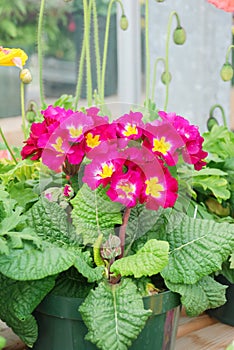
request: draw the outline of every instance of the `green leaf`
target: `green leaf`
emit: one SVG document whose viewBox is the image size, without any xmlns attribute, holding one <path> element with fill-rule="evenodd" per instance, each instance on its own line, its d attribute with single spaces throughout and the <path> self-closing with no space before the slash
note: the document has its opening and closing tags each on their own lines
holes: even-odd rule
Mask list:
<svg viewBox="0 0 234 350">
<path fill-rule="evenodd" d="M 70 247 L 73 246 L 79 246 L 79 239 L 76 234 L 73 226 L 69 222 L 69 218 L 65 211 L 55 202 L 50 202 L 46 199 L 41 199 L 36 203 L 35 203 L 31 209 L 26 213 L 28 217 L 29 221 L 29 225 L 35 230 L 36 234 L 44 240 L 49 242 L 54 243 L 58 246 L 63 246 L 67 243 Z"/>
<path fill-rule="evenodd" d="M 94 244 L 99 234 L 103 234 L 105 238 L 108 238 L 109 234 L 113 233 L 116 224 L 122 224 L 121 204 L 113 202 L 110 199 L 106 194 L 106 189 L 103 189 L 101 185 L 93 192 L 85 183 L 79 191 L 75 197 L 71 202 L 73 209 L 72 214 L 73 224 L 75 225 L 77 234 L 82 236 L 84 244 Z"/>
<path fill-rule="evenodd" d="M 234 225 L 226 223 L 217 223 L 212 220 L 194 219 L 182 214 L 173 212 L 169 217 L 164 232 L 160 232 L 159 239 L 168 241 L 170 245 L 169 263 L 162 272 L 162 276 L 168 281 L 175 283 L 180 283 L 193 284 L 203 277 L 221 269 L 222 263 L 227 260 L 234 248 Z"/>
<path fill-rule="evenodd" d="M 142 298 L 139 294 L 135 285 L 131 280 L 125 279 L 120 284 L 114 285 L 109 285 L 103 282 L 94 290 L 91 290 L 88 296 L 80 307 L 79 310 L 86 325 L 89 331 L 85 338 L 94 343 L 103 350 L 127 350 L 130 346 L 133 340 L 136 339 L 140 332 L 143 328 L 147 319 L 151 315 L 151 310 L 145 310 Z"/>
<path fill-rule="evenodd" d="M 234 268 L 234 252 L 232 252 L 230 259 L 230 266 L 233 270 Z"/>
<path fill-rule="evenodd" d="M 1 32 L 5 32 L 8 35 L 13 38 L 16 37 L 17 33 L 17 28 L 13 22 L 9 19 L 2 19 L 0 24 Z"/>
<path fill-rule="evenodd" d="M 37 339 L 37 324 L 34 318 L 31 314 L 34 310 L 53 287 L 55 283 L 55 276 L 37 281 L 23 282 L 12 280 L 0 274 L 0 318 L 9 325 L 13 330 L 30 348 Z"/>
<path fill-rule="evenodd" d="M 193 184 L 192 184 L 194 188 L 201 187 L 206 191 L 210 191 L 217 199 L 221 200 L 225 200 L 229 198 L 230 198 L 231 193 L 228 189 L 228 182 L 225 178 L 221 178 L 218 176 L 195 176 L 193 180 Z"/>
<path fill-rule="evenodd" d="M 87 281 L 91 283 L 93 282 L 101 280 L 103 276 L 104 267 L 96 267 L 94 268 L 87 263 L 84 258 L 84 255 L 81 254 L 77 256 L 74 262 L 74 265 L 81 274 L 89 280 Z"/>
<path fill-rule="evenodd" d="M 211 308 L 215 308 L 222 305 L 226 302 L 226 296 L 225 298 L 226 290 L 227 286 L 217 283 L 211 276 L 206 276 L 200 280 L 195 284 L 191 285 L 185 284 L 174 284 L 167 281 L 166 284 L 171 291 L 179 293 L 182 297 L 181 298 L 181 303 L 185 306 L 186 312 L 189 316 L 196 316 L 200 314 L 206 310 Z"/>
<path fill-rule="evenodd" d="M 139 204 L 131 209 L 129 220 L 126 231 L 126 244 L 132 245 L 134 241 L 145 235 L 147 232 L 151 230 L 154 225 L 156 224 L 159 219 L 162 212 L 160 209 L 156 211 L 154 210 L 149 210 L 145 208 L 145 205 L 141 205 Z"/>
<path fill-rule="evenodd" d="M 36 201 L 38 199 L 38 195 L 34 192 L 32 188 L 27 188 L 25 187 L 25 183 L 21 182 L 19 182 L 10 187 L 9 191 L 11 198 L 15 199 L 20 206 L 24 208 L 25 208 L 28 203 L 32 203 Z"/>
<path fill-rule="evenodd" d="M 147 242 L 136 254 L 125 257 L 115 261 L 111 267 L 111 272 L 113 272 L 117 275 L 120 274 L 123 276 L 127 276 L 132 275 L 136 278 L 139 278 L 143 276 L 150 276 L 161 272 L 168 262 L 169 248 L 169 244 L 164 241 L 160 241 L 153 239 Z"/>
<path fill-rule="evenodd" d="M 7 185 L 10 181 L 14 180 L 18 180 L 19 182 L 24 181 L 28 179 L 34 179 L 39 177 L 40 166 L 40 162 L 33 162 L 29 160 L 25 160 L 20 162 L 7 172 L 3 174 L 0 174 L 0 179 L 2 179 L 2 181 L 3 185 Z"/>
<path fill-rule="evenodd" d="M 31 245 L 27 243 L 24 244 L 24 249 L 12 249 L 8 255 L 0 255 L 0 272 L 6 276 L 13 279 L 22 280 L 33 280 L 45 278 L 45 277 L 56 274 L 65 270 L 72 266 L 75 260 L 76 256 L 75 250 L 55 246 L 50 243 L 42 242 L 42 249 L 40 250 Z"/>
</svg>

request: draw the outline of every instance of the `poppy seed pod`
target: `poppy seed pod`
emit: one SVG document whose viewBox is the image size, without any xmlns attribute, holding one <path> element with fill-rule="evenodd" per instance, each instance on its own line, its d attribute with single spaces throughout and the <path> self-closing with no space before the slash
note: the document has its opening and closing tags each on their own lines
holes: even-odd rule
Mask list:
<svg viewBox="0 0 234 350">
<path fill-rule="evenodd" d="M 220 71 L 220 75 L 223 81 L 230 81 L 232 79 L 233 75 L 233 69 L 232 65 L 228 62 L 229 63 L 224 63 Z"/>
<path fill-rule="evenodd" d="M 186 33 L 184 29 L 185 28 L 183 28 L 179 26 L 174 30 L 173 37 L 174 43 L 178 45 L 183 45 L 186 40 Z"/>
<path fill-rule="evenodd" d="M 25 68 L 21 70 L 20 73 L 20 79 L 24 84 L 28 84 L 31 83 L 32 79 L 32 76 L 30 70 L 26 68 Z"/>
<path fill-rule="evenodd" d="M 128 20 L 126 16 L 124 15 L 122 15 L 120 21 L 120 26 L 122 30 L 127 30 L 128 26 Z"/>
<path fill-rule="evenodd" d="M 165 84 L 170 83 L 170 82 L 172 78 L 171 73 L 169 72 L 164 71 L 161 76 L 161 80 L 163 84 Z"/>
</svg>

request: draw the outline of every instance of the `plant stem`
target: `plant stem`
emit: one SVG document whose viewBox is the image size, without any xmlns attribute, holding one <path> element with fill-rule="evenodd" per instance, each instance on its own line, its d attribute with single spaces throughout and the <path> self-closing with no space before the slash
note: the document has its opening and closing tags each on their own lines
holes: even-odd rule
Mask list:
<svg viewBox="0 0 234 350">
<path fill-rule="evenodd" d="M 111 15 L 111 10 L 114 2 L 119 3 L 120 7 L 121 5 L 122 14 L 124 14 L 124 10 L 123 5 L 121 0 L 111 0 L 109 3 L 106 20 L 105 36 L 104 41 L 103 55 L 102 66 L 102 71 L 101 86 L 100 95 L 101 99 L 101 103 L 105 104 L 104 103 L 105 89 L 105 78 L 107 59 L 108 47 L 109 35 L 109 31 Z"/>
<path fill-rule="evenodd" d="M 46 105 L 45 104 L 44 94 L 43 83 L 43 42 L 42 44 L 43 38 L 42 39 L 43 29 L 43 19 L 45 4 L 45 0 L 41 0 L 40 10 L 39 15 L 38 24 L 37 43 L 38 41 L 38 55 L 39 75 L 39 79 L 40 97 L 40 101 L 42 106 Z"/>
<path fill-rule="evenodd" d="M 24 138 L 25 139 L 27 138 L 27 134 L 25 118 L 25 103 L 24 84 L 21 80 L 20 88 L 21 102 L 21 110 L 22 122 L 22 126 Z"/>
<path fill-rule="evenodd" d="M 160 57 L 156 59 L 154 65 L 153 79 L 152 84 L 152 91 L 151 100 L 153 101 L 155 96 L 156 80 L 157 65 L 159 61 L 162 61 L 164 64 L 165 67 L 165 59 L 162 57 Z"/>
<path fill-rule="evenodd" d="M 150 60 L 149 41 L 149 0 L 145 0 L 145 46 L 146 64 L 146 106 L 147 108 L 149 103 L 150 85 Z"/>
<path fill-rule="evenodd" d="M 83 78 L 83 74 L 85 58 L 85 40 L 83 37 L 82 48 L 82 49 L 80 57 L 78 73 L 77 80 L 76 91 L 74 101 L 74 109 L 77 110 L 80 97 L 82 84 Z"/>
<path fill-rule="evenodd" d="M 230 52 L 234 47 L 234 45 L 230 45 L 227 50 L 226 55 L 226 63 L 228 63 L 229 59 Z"/>
<path fill-rule="evenodd" d="M 213 117 L 213 113 L 216 108 L 220 109 L 223 122 L 223 124 L 226 128 L 227 126 L 226 116 L 223 108 L 220 104 L 216 104 L 212 106 L 209 113 L 210 117 Z"/>
<path fill-rule="evenodd" d="M 125 242 L 126 230 L 129 218 L 131 212 L 131 208 L 126 207 L 125 211 L 124 212 L 123 218 L 123 222 L 120 228 L 119 236 L 121 244 L 121 253 L 119 257 L 120 258 L 122 258 L 124 254 Z"/>
<path fill-rule="evenodd" d="M 97 88 L 99 95 L 101 91 L 101 63 L 100 52 L 99 37 L 98 18 L 97 13 L 96 0 L 93 0 L 93 16 L 94 34 L 95 52 L 96 59 L 96 63 L 97 81 Z"/>
<path fill-rule="evenodd" d="M 16 159 L 12 150 L 11 149 L 11 148 L 8 143 L 5 137 L 1 128 L 0 129 L 0 135 L 6 147 L 15 163 L 16 164 L 18 163 Z"/>
<path fill-rule="evenodd" d="M 169 76 L 169 44 L 170 40 L 171 28 L 172 24 L 173 16 L 175 16 L 177 21 L 177 26 L 180 26 L 180 22 L 179 17 L 176 11 L 172 11 L 174 12 L 171 12 L 168 22 L 167 31 L 166 45 L 165 62 L 166 83 L 166 95 L 165 99 L 164 110 L 166 111 L 168 106 L 169 92 L 169 83 L 170 85 Z"/>
<path fill-rule="evenodd" d="M 87 0 L 83 0 L 84 18 L 84 38 L 85 42 L 86 62 L 86 69 L 87 89 L 87 100 L 88 106 L 92 106 L 92 81 L 91 68 L 90 49 L 90 44 L 89 40 L 90 36 L 90 8 L 88 8 Z M 92 0 L 90 0 L 90 4 L 92 4 Z"/>
</svg>

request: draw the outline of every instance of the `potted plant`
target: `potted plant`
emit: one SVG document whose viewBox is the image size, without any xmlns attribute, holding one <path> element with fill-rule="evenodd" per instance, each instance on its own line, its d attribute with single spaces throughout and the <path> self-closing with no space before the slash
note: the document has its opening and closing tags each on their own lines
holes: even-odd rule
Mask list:
<svg viewBox="0 0 234 350">
<path fill-rule="evenodd" d="M 198 129 L 181 116 L 163 111 L 134 110 L 113 120 L 108 117 L 103 106 L 93 106 L 88 85 L 88 107 L 77 107 L 77 97 L 63 96 L 52 105 L 47 106 L 41 92 L 41 109 L 28 130 L 23 114 L 23 127 L 25 135 L 25 143 L 21 150 L 12 150 L 0 128 L 0 133 L 11 159 L 0 159 L 0 284 L 0 316 L 27 345 L 35 350 L 83 349 L 88 350 L 99 348 L 103 350 L 141 349 L 145 347 L 149 350 L 173 349 L 181 302 L 189 315 L 197 315 L 205 310 L 224 304 L 226 287 L 216 281 L 213 274 L 219 271 L 234 249 L 234 227 L 230 223 L 194 218 L 175 207 L 183 193 L 183 188 L 178 185 L 181 175 L 180 169 L 187 163 L 198 174 L 204 166 L 207 153 L 203 149 L 203 140 Z M 22 52 L 3 49 L 0 53 L 0 64 L 14 64 Z M 27 70 L 22 69 L 24 63 L 21 58 L 21 81 L 29 82 Z M 88 47 L 87 27 L 85 25 L 85 49 Z M 39 20 L 44 12 L 41 5 Z M 90 13 L 86 12 L 85 17 L 87 23 Z M 87 0 L 83 7 L 87 11 Z M 39 53 L 39 65 L 42 58 Z"/>
</svg>

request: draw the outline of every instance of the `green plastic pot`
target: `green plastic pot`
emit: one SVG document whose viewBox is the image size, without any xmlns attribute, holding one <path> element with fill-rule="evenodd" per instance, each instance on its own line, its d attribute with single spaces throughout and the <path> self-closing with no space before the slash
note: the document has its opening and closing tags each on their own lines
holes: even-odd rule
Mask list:
<svg viewBox="0 0 234 350">
<path fill-rule="evenodd" d="M 84 339 L 87 329 L 78 310 L 84 299 L 48 295 L 42 302 L 36 310 L 34 314 L 37 320 L 39 329 L 39 336 L 37 341 L 34 345 L 33 350 L 97 350 L 97 347 Z M 146 310 L 150 308 L 153 312 L 152 316 L 148 320 L 143 330 L 130 348 L 130 350 L 173 350 L 177 331 L 178 322 L 180 311 L 180 298 L 178 294 L 167 291 L 156 295 L 143 298 Z"/>
<path fill-rule="evenodd" d="M 234 326 L 234 284 L 229 282 L 223 275 L 220 275 L 215 278 L 218 282 L 229 286 L 226 290 L 226 298 L 227 300 L 225 304 L 217 308 L 208 310 L 207 313 L 211 316 L 215 318 L 222 323 Z"/>
</svg>

